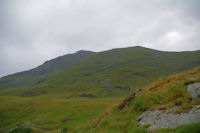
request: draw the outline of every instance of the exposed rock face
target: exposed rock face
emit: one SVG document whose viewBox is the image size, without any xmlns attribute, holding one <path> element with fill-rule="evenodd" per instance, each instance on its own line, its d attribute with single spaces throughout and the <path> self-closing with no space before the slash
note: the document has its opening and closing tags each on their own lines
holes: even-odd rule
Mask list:
<svg viewBox="0 0 200 133">
<path fill-rule="evenodd" d="M 195 83 L 188 85 L 188 91 L 191 95 L 194 101 L 200 100 L 200 82 L 196 82 L 198 83 Z"/>
<path fill-rule="evenodd" d="M 173 128 L 182 125 L 193 123 L 200 122 L 200 105 L 194 107 L 187 113 L 182 113 L 178 114 L 170 113 L 165 113 L 171 110 L 176 110 L 177 107 L 175 107 L 165 110 L 165 112 L 159 111 L 161 110 L 146 111 L 141 114 L 138 118 L 137 121 L 138 121 L 140 125 L 150 125 L 149 129 L 168 128 Z M 198 82 L 188 85 L 188 92 L 191 94 L 193 101 L 199 101 L 200 99 L 200 82 Z"/>
<path fill-rule="evenodd" d="M 146 111 L 141 115 L 138 117 L 137 121 L 138 121 L 140 125 L 150 125 L 149 129 L 154 130 L 152 129 L 165 128 L 173 128 L 182 125 L 193 123 L 200 122 L 200 107 L 199 105 L 194 107 L 187 113 L 182 113 L 178 114 L 168 113 L 157 110 L 150 111 Z M 172 110 L 174 109 L 170 109 L 168 110 Z"/>
</svg>

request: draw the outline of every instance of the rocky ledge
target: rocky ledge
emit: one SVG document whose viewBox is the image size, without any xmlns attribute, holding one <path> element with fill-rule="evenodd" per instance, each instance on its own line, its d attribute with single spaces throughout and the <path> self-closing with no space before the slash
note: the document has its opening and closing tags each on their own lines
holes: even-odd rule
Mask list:
<svg viewBox="0 0 200 133">
<path fill-rule="evenodd" d="M 193 123 L 200 122 L 200 105 L 198 105 L 194 107 L 188 112 L 186 113 L 173 114 L 175 113 L 166 113 L 168 112 L 172 112 L 178 108 L 178 106 L 171 108 L 168 109 L 164 111 L 157 110 L 147 111 L 143 112 L 137 119 L 138 123 L 142 126 L 147 125 L 149 126 L 148 129 L 152 130 L 160 128 L 174 128 L 178 126 Z M 198 82 L 188 85 L 188 91 L 191 95 L 194 102 L 195 101 L 200 100 L 200 82 Z"/>
<path fill-rule="evenodd" d="M 179 113 L 181 114 L 168 113 L 160 111 L 161 110 L 145 111 L 142 115 L 141 114 L 139 118 L 138 116 L 137 122 L 138 121 L 140 125 L 149 125 L 149 128 L 147 129 L 152 129 L 150 130 L 161 128 L 173 128 L 182 125 L 193 123 L 200 122 L 200 107 L 199 105 L 194 107 L 187 113 Z M 167 110 L 171 110 L 173 109 L 169 109 Z"/>
</svg>

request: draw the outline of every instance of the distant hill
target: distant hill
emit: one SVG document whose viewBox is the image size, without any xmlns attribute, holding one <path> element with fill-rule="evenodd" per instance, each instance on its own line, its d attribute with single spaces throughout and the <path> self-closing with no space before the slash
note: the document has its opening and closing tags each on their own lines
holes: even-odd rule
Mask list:
<svg viewBox="0 0 200 133">
<path fill-rule="evenodd" d="M 88 95 L 94 97 L 117 96 L 126 94 L 131 90 L 144 86 L 149 83 L 161 77 L 166 76 L 173 73 L 182 71 L 187 70 L 200 65 L 200 51 L 182 52 L 169 52 L 159 51 L 138 46 L 136 47 L 122 48 L 105 51 L 96 53 L 90 52 L 78 52 L 78 53 L 57 58 L 51 61 L 45 63 L 41 66 L 28 72 L 24 72 L 16 74 L 0 79 L 0 95 L 32 96 L 49 93 L 56 92 L 60 92 L 65 91 L 74 95 L 72 96 L 86 96 Z M 54 73 L 50 72 L 53 71 Z"/>
<path fill-rule="evenodd" d="M 62 56 L 56 58 L 49 61 L 47 61 L 43 64 L 34 69 L 22 72 L 21 72 L 7 76 L 4 77 L 0 79 L 0 89 L 4 89 L 8 88 L 17 87 L 28 85 L 32 85 L 40 83 L 45 81 L 48 75 L 54 72 L 57 72 L 69 66 L 74 63 L 75 63 L 88 56 L 93 54 L 94 52 L 89 51 L 85 51 L 81 50 L 73 54 L 69 54 Z"/>
</svg>

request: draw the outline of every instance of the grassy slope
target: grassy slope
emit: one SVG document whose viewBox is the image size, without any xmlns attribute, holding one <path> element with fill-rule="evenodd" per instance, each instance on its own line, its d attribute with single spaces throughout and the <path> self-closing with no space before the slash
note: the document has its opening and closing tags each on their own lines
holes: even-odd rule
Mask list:
<svg viewBox="0 0 200 133">
<path fill-rule="evenodd" d="M 173 73 L 193 68 L 200 65 L 200 51 L 188 52 L 163 52 L 145 48 L 139 47 L 132 47 L 130 48 L 116 49 L 98 53 L 92 55 L 65 69 L 60 72 L 51 74 L 46 81 L 42 83 L 35 85 L 14 88 L 2 90 L 0 92 L 1 95 L 31 96 L 43 94 L 53 92 L 58 92 L 62 91 L 73 92 L 74 95 L 79 95 L 83 93 L 89 93 L 98 97 L 101 97 L 115 95 L 113 96 L 123 95 L 127 94 L 129 91 L 139 87 L 144 86 L 153 81 L 161 77 L 166 76 Z"/>
<path fill-rule="evenodd" d="M 191 95 L 187 91 L 187 85 L 191 83 L 198 82 L 200 81 L 200 66 L 198 68 L 168 77 L 158 81 L 144 88 L 139 96 L 135 98 L 131 98 L 135 92 L 131 94 L 120 104 L 112 109 L 106 111 L 95 119 L 83 125 L 78 127 L 71 132 L 84 133 L 92 132 L 99 133 L 125 133 L 123 132 L 130 133 L 134 132 L 141 133 L 149 133 L 153 132 L 158 133 L 170 133 L 168 132 L 175 133 L 200 133 L 200 123 L 182 126 L 175 129 L 167 129 L 169 130 L 164 129 L 153 131 L 148 131 L 144 125 L 144 127 L 140 127 L 137 122 L 136 119 L 143 111 L 152 109 L 157 108 L 161 110 L 177 105 L 181 106 L 173 113 L 178 113 L 186 111 L 191 108 L 195 105 L 200 105 L 200 102 L 190 102 Z M 126 99 L 132 99 L 128 103 Z M 125 105 L 123 109 L 122 110 L 122 105 Z"/>
<path fill-rule="evenodd" d="M 122 97 L 99 98 L 89 95 L 73 96 L 72 92 L 64 93 L 59 93 L 49 94 L 26 98 L 24 97 L 4 96 L 0 96 L 0 131 L 8 131 L 8 129 L 13 127 L 21 122 L 29 122 L 34 125 L 34 130 L 47 133 L 60 133 L 61 129 L 67 128 L 69 132 L 78 132 L 89 133 L 87 132 L 111 133 L 116 132 L 114 133 L 129 132 L 146 133 L 148 132 L 145 127 L 139 127 L 136 121 L 136 119 L 144 110 L 156 108 L 164 109 L 159 107 L 162 104 L 166 108 L 174 106 L 174 104 L 178 104 L 181 106 L 176 112 L 180 112 L 189 109 L 196 104 L 200 104 L 199 102 L 191 103 L 189 99 L 192 97 L 188 94 L 186 90 L 187 84 L 195 82 L 200 81 L 200 68 L 196 68 L 196 69 L 171 76 L 158 81 L 142 89 L 142 94 L 134 100 L 128 103 L 124 102 L 124 101 L 120 104 Z M 199 129 L 200 123 L 179 127 L 176 129 L 168 130 L 164 130 L 154 131 L 157 133 L 179 132 L 183 133 L 189 131 L 194 130 L 194 133 L 198 133 Z M 127 105 L 121 110 L 118 108 L 124 103 Z M 127 99 L 131 96 L 129 96 L 125 99 Z M 89 97 L 91 98 L 84 98 Z M 106 111 L 103 113 L 101 112 Z"/>
<path fill-rule="evenodd" d="M 56 93 L 58 94 L 53 94 L 43 95 L 35 97 L 31 97 L 27 98 L 10 96 L 0 96 L 0 132 L 5 132 L 19 124 L 24 122 L 29 124 L 29 126 L 33 125 L 35 131 L 45 132 L 54 130 L 58 130 L 64 128 L 71 129 L 71 128 L 84 123 L 95 117 L 104 110 L 112 105 L 117 102 L 118 103 L 121 98 L 106 98 L 102 99 L 96 98 L 72 97 L 67 94 Z"/>
</svg>

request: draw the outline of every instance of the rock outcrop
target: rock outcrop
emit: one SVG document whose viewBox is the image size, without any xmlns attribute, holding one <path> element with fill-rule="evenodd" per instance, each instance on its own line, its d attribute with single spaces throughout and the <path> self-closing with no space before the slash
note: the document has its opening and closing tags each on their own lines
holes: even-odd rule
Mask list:
<svg viewBox="0 0 200 133">
<path fill-rule="evenodd" d="M 179 113 L 181 114 L 168 113 L 166 112 L 171 112 L 175 111 L 178 107 L 178 106 L 171 108 L 164 110 L 166 111 L 161 111 L 156 109 L 152 111 L 146 111 L 141 114 L 137 119 L 140 125 L 144 126 L 145 125 L 149 125 L 148 129 L 155 130 L 153 129 L 164 128 L 174 128 L 178 126 L 193 123 L 200 122 L 200 105 L 198 105 L 194 107 L 187 113 Z M 195 82 L 197 83 L 189 84 L 188 87 L 188 92 L 191 94 L 193 102 L 194 101 L 199 101 L 200 99 L 200 82 Z"/>
<path fill-rule="evenodd" d="M 199 105 L 194 107 L 187 113 L 182 113 L 178 114 L 163 112 L 159 110 L 147 111 L 146 111 L 140 115 L 137 120 L 138 121 L 140 125 L 149 125 L 149 128 L 147 129 L 152 129 L 150 130 L 161 128 L 174 128 L 178 126 L 193 123 L 200 122 L 200 107 Z M 170 108 L 172 109 L 168 109 L 168 111 L 174 109 Z"/>
<path fill-rule="evenodd" d="M 200 100 L 200 82 L 198 82 L 188 85 L 188 91 L 191 95 L 193 100 L 195 101 Z"/>
</svg>

